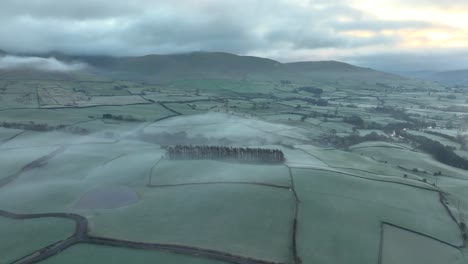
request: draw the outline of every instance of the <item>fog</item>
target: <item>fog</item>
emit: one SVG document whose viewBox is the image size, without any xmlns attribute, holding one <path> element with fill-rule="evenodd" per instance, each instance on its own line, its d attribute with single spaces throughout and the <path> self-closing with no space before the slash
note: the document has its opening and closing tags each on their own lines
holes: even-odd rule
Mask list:
<svg viewBox="0 0 468 264">
<path fill-rule="evenodd" d="M 299 135 L 299 138 L 306 137 L 297 132 L 297 128 L 282 124 L 271 123 L 248 117 L 243 117 L 239 115 L 232 115 L 220 113 L 204 113 L 206 114 L 176 117 L 159 122 L 145 128 L 142 135 L 145 140 L 164 145 L 185 144 L 212 145 L 259 145 L 286 144 L 290 143 L 291 139 Z M 291 133 L 291 137 L 285 137 L 275 132 L 286 132 Z M 299 143 L 299 141 L 293 143 Z"/>
<path fill-rule="evenodd" d="M 58 60 L 53 57 L 46 58 L 36 57 L 27 57 L 7 55 L 7 56 L 0 57 L 0 69 L 31 69 L 45 71 L 65 72 L 74 71 L 78 71 L 86 69 L 87 65 L 83 63 L 79 62 L 73 62 L 69 63 Z"/>
</svg>

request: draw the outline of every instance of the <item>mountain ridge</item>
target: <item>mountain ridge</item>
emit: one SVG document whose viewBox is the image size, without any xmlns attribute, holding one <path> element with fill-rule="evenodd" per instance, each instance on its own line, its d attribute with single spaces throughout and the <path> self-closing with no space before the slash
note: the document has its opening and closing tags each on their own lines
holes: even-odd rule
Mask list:
<svg viewBox="0 0 468 264">
<path fill-rule="evenodd" d="M 440 71 L 428 71 L 414 72 L 408 73 L 403 75 L 408 77 L 424 79 L 440 83 L 444 85 L 453 86 L 468 86 L 468 69 L 456 69 L 458 70 Z"/>
<path fill-rule="evenodd" d="M 69 55 L 57 52 L 51 52 L 43 54 L 12 54 L 10 55 L 23 56 L 52 57 L 65 62 L 85 62 L 95 73 L 107 75 L 113 78 L 153 82 L 167 82 L 182 79 L 227 79 L 234 80 L 267 81 L 294 80 L 298 82 L 305 82 L 318 81 L 329 82 L 333 79 L 351 80 L 364 82 L 369 81 L 376 83 L 379 79 L 388 80 L 402 80 L 407 78 L 392 74 L 337 61 L 304 61 L 283 63 L 272 59 L 253 56 L 246 56 L 223 52 L 195 52 L 163 55 L 157 54 L 150 54 L 142 56 L 114 56 L 92 55 Z"/>
</svg>

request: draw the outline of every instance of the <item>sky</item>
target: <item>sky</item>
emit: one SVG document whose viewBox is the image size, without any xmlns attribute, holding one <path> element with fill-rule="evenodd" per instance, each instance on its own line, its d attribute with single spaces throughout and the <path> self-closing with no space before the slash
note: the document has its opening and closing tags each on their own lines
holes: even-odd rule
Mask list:
<svg viewBox="0 0 468 264">
<path fill-rule="evenodd" d="M 182 53 L 196 51 L 219 51 L 272 58 L 284 62 L 315 60 L 339 60 L 363 66 L 396 72 L 401 71 L 446 70 L 468 68 L 468 0 L 462 0 L 227 0 L 85 0 L 75 1 L 53 0 L 0 0 L 0 48 L 9 52 L 30 53 L 40 53 L 54 51 L 77 55 L 89 54 L 96 55 L 130 56 L 152 54 Z"/>
</svg>

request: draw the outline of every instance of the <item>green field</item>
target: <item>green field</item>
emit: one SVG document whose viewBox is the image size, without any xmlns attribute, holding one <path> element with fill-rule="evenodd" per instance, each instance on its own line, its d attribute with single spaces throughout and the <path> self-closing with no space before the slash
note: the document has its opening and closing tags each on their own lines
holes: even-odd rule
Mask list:
<svg viewBox="0 0 468 264">
<path fill-rule="evenodd" d="M 102 118 L 103 113 L 104 114 L 120 115 L 124 117 L 131 116 L 137 119 L 145 121 L 152 121 L 174 114 L 157 104 L 152 104 L 150 105 L 116 106 L 103 106 L 84 108 L 47 109 L 40 109 L 8 110 L 0 111 L 0 122 L 28 123 L 32 121 L 40 124 L 45 123 L 51 125 L 69 125 L 90 120 Z"/>
<path fill-rule="evenodd" d="M 48 160 L 43 166 L 24 173 L 0 192 L 0 208 L 21 212 L 28 213 L 74 211 L 73 205 L 87 192 L 101 186 L 121 186 L 138 187 L 145 186 L 148 182 L 151 168 L 161 157 L 164 153 L 158 146 L 129 141 L 125 141 L 113 144 L 95 144 L 70 146 L 62 153 Z M 23 153 L 38 154 L 40 149 L 29 149 L 9 150 L 11 158 L 16 161 L 21 161 L 18 157 L 27 158 Z M 20 167 L 24 163 L 19 163 L 14 167 L 15 162 L 9 165 L 12 171 L 16 172 L 15 168 Z"/>
<path fill-rule="evenodd" d="M 409 133 L 413 135 L 422 136 L 432 140 L 440 142 L 442 145 L 457 148 L 455 149 L 459 149 L 460 148 L 460 144 L 442 137 L 426 133 L 422 132 L 409 130 L 408 133 Z"/>
<path fill-rule="evenodd" d="M 458 248 L 445 244 L 433 239 L 396 227 L 387 225 L 384 224 L 382 233 L 381 264 L 409 264 L 417 262 L 430 264 L 447 263 L 460 264 L 465 263 L 464 256 Z M 408 248 L 407 244 L 414 246 Z"/>
<path fill-rule="evenodd" d="M 25 166 L 31 162 L 56 150 L 57 150 L 57 147 L 51 147 L 47 146 L 31 149 L 16 149 L 0 150 L 0 166 L 2 170 L 0 174 L 0 179 L 7 177 L 21 170 Z"/>
<path fill-rule="evenodd" d="M 298 230 L 298 254 L 304 263 L 378 263 L 381 222 L 386 222 L 412 230 L 458 246 L 463 243 L 457 224 L 452 220 L 445 209 L 438 201 L 439 197 L 437 192 L 412 187 L 399 184 L 378 182 L 346 176 L 330 172 L 302 169 L 293 169 L 293 175 L 298 196 L 301 202 L 299 207 Z"/>
<path fill-rule="evenodd" d="M 446 165 L 434 160 L 430 155 L 402 148 L 386 147 L 365 147 L 351 150 L 355 153 L 362 153 L 364 156 L 369 157 L 378 161 L 386 161 L 390 164 L 401 167 L 411 172 L 415 169 L 419 172 L 422 172 L 421 176 L 429 178 L 436 172 L 441 171 L 443 175 L 458 177 L 463 179 L 467 179 L 467 174 L 465 171 Z"/>
<path fill-rule="evenodd" d="M 11 129 L 0 127 L 0 144 L 9 140 L 10 139 L 23 132 L 23 130 L 17 129 Z"/>
<path fill-rule="evenodd" d="M 292 220 L 294 203 L 292 192 L 288 190 L 268 187 L 230 184 L 219 184 L 217 185 L 201 185 L 153 188 L 140 188 L 141 201 L 136 204 L 110 211 L 101 211 L 89 212 L 90 230 L 93 235 L 109 237 L 127 240 L 187 245 L 203 248 L 219 250 L 233 254 L 280 262 L 288 262 L 291 257 L 290 245 Z"/>
<path fill-rule="evenodd" d="M 245 164 L 239 164 L 231 162 L 213 161 L 208 160 L 194 161 L 183 161 L 163 160 L 152 169 L 151 182 L 152 185 L 172 185 L 192 183 L 227 182 L 261 183 L 289 187 L 290 181 L 287 167 L 280 165 L 267 165 Z"/>
<path fill-rule="evenodd" d="M 297 146 L 301 149 L 313 157 L 319 159 L 328 166 L 339 169 L 344 169 L 352 172 L 356 174 L 367 173 L 385 176 L 399 177 L 400 178 L 406 174 L 409 177 L 413 179 L 420 179 L 422 178 L 413 173 L 400 169 L 396 165 L 387 163 L 384 161 L 378 161 L 360 154 L 360 147 L 350 146 L 353 152 L 349 152 L 329 149 L 322 149 L 311 146 Z"/>
<path fill-rule="evenodd" d="M 18 220 L 6 218 L 0 216 L 0 232 L 1 236 L 0 243 L 0 250 L 1 254 L 0 263 L 5 264 L 12 263 L 16 260 L 61 240 L 65 239 L 73 234 L 75 226 L 74 222 L 65 219 L 53 218 L 47 218 L 23 220 Z"/>
<path fill-rule="evenodd" d="M 59 264 L 66 263 L 71 264 L 94 263 L 104 263 L 123 264 L 132 263 L 136 264 L 159 263 L 175 264 L 182 263 L 205 264 L 220 264 L 225 262 L 212 260 L 200 257 L 193 257 L 184 255 L 180 255 L 162 251 L 156 251 L 121 248 L 106 246 L 83 244 L 78 244 L 68 249 L 61 253 L 42 262 L 44 264 Z"/>
</svg>

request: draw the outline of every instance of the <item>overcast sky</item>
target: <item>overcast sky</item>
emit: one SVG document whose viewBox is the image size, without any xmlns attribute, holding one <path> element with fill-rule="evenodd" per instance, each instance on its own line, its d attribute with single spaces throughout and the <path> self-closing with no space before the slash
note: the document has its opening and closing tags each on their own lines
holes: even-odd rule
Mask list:
<svg viewBox="0 0 468 264">
<path fill-rule="evenodd" d="M 78 1 L 56 0 L 0 0 L 0 48 L 12 52 L 41 52 L 56 51 L 74 54 L 136 55 L 177 53 L 195 51 L 220 51 L 273 58 L 284 62 L 310 60 L 340 60 L 360 65 L 395 71 L 402 70 L 440 70 L 468 68 L 468 0 L 244 0 L 82 0 Z"/>
</svg>

